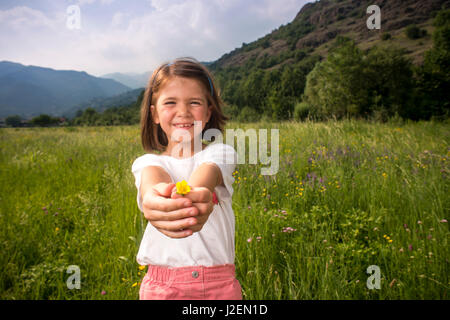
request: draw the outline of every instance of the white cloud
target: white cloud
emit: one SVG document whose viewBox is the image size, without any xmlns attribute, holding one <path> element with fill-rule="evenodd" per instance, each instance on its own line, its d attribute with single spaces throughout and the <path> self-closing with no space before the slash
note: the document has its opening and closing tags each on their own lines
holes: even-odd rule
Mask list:
<svg viewBox="0 0 450 320">
<path fill-rule="evenodd" d="M 127 2 L 114 2 L 114 11 L 109 11 L 109 16 L 96 17 L 89 15 L 96 10 L 104 14 L 96 5 L 111 4 L 113 0 L 79 0 L 79 5 L 91 5 L 81 9 L 82 29 L 69 31 L 66 27 L 66 15 L 65 8 L 59 12 L 47 13 L 26 7 L 18 7 L 0 12 L 0 43 L 8 43 L 7 48 L 0 53 L 0 60 L 7 59 L 28 64 L 34 64 L 56 68 L 82 70 L 98 75 L 113 72 L 144 72 L 152 69 L 160 63 L 182 56 L 192 56 L 201 61 L 211 61 L 241 45 L 242 42 L 251 42 L 268 33 L 280 25 L 291 21 L 306 1 L 302 0 L 249 0 L 245 1 L 231 0 L 143 0 L 138 12 L 127 11 L 128 7 L 117 7 L 117 5 L 127 6 Z M 14 34 L 4 31 L 14 29 Z M 99 20 L 106 21 L 100 24 Z"/>
<path fill-rule="evenodd" d="M 55 25 L 55 21 L 48 18 L 43 12 L 24 6 L 19 6 L 8 10 L 0 11 L 0 25 L 2 28 L 6 26 L 16 29 L 28 29 L 38 27 L 46 27 L 53 28 Z"/>
</svg>

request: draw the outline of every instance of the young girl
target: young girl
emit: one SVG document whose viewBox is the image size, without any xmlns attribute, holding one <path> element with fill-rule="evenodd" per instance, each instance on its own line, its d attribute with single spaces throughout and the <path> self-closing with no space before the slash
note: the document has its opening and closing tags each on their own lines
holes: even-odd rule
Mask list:
<svg viewBox="0 0 450 320">
<path fill-rule="evenodd" d="M 135 177 L 138 207 L 149 221 L 142 239 L 137 258 L 138 264 L 149 266 L 140 288 L 140 299 L 242 299 L 241 286 L 236 278 L 234 265 L 235 249 L 234 243 L 235 219 L 231 204 L 233 191 L 232 185 L 234 181 L 232 174 L 235 168 L 236 152 L 231 146 L 222 143 L 202 144 L 199 127 L 202 135 L 207 129 L 223 130 L 226 119 L 221 110 L 221 101 L 208 70 L 194 59 L 178 59 L 171 63 L 164 64 L 155 70 L 146 89 L 141 108 L 141 135 L 143 147 L 148 153 L 136 159 L 131 167 Z M 176 193 L 175 182 L 187 181 L 191 191 L 182 196 Z M 162 152 L 155 155 L 154 151 Z"/>
</svg>

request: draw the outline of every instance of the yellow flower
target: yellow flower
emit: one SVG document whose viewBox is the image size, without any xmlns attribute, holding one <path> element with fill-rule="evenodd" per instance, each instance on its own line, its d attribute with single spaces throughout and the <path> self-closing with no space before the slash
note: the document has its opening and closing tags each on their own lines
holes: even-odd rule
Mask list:
<svg viewBox="0 0 450 320">
<path fill-rule="evenodd" d="M 186 181 L 184 180 L 180 182 L 176 182 L 177 194 L 183 195 L 187 194 L 191 191 L 190 187 Z"/>
<path fill-rule="evenodd" d="M 145 265 L 141 265 L 140 267 L 139 265 L 139 270 L 141 270 L 141 271 L 145 269 L 146 266 Z"/>
<path fill-rule="evenodd" d="M 138 285 L 138 283 L 136 282 L 131 286 L 134 287 Z"/>
</svg>

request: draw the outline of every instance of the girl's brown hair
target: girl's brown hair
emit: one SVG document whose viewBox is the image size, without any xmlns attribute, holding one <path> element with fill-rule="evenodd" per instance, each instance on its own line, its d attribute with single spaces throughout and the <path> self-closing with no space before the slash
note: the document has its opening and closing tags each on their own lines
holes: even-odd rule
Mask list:
<svg viewBox="0 0 450 320">
<path fill-rule="evenodd" d="M 219 91 L 215 86 L 212 76 L 208 69 L 193 58 L 179 58 L 172 62 L 163 64 L 153 72 L 145 91 L 141 106 L 141 139 L 143 147 L 145 151 L 151 153 L 155 150 L 162 152 L 168 144 L 168 139 L 166 135 L 159 124 L 154 124 L 151 109 L 151 105 L 155 106 L 161 89 L 168 80 L 176 76 L 193 79 L 197 80 L 204 85 L 207 98 L 208 104 L 212 106 L 212 111 L 210 119 L 206 124 L 202 132 L 202 136 L 207 129 L 214 128 L 219 130 L 223 133 L 225 123 L 229 118 L 224 115 L 222 111 L 222 102 L 220 98 Z"/>
</svg>

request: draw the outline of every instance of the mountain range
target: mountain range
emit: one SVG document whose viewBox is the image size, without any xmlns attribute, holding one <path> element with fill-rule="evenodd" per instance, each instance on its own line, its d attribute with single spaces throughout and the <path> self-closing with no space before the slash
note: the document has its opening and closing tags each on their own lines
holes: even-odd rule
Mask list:
<svg viewBox="0 0 450 320">
<path fill-rule="evenodd" d="M 125 85 L 131 88 L 132 89 L 144 88 L 146 86 L 151 74 L 150 70 L 149 72 L 141 73 L 113 73 L 102 75 L 101 78 L 105 78 L 112 79 Z"/>
<path fill-rule="evenodd" d="M 9 115 L 16 114 L 24 118 L 29 118 L 44 113 L 51 115 L 58 116 L 78 105 L 93 98 L 109 97 L 123 93 L 132 89 L 123 84 L 111 79 L 106 79 L 100 78 L 90 75 L 83 71 L 59 70 L 35 66 L 27 66 L 17 63 L 6 61 L 0 61 L 0 117 L 5 117 Z"/>
</svg>

